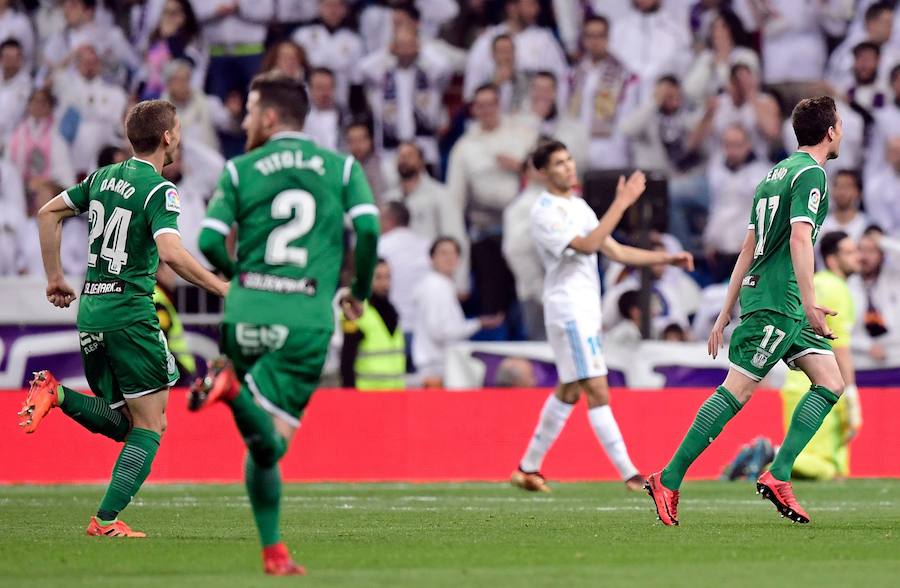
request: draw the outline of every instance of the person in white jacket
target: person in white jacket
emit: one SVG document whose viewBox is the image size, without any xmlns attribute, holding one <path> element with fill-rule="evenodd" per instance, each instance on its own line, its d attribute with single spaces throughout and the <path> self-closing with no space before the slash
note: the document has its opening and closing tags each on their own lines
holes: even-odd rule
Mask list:
<svg viewBox="0 0 900 588">
<path fill-rule="evenodd" d="M 448 237 L 439 237 L 433 243 L 430 250 L 432 269 L 418 285 L 415 290 L 416 320 L 413 330 L 412 355 L 422 385 L 429 387 L 439 387 L 443 378 L 444 362 L 447 347 L 454 343 L 466 340 L 480 330 L 498 327 L 504 320 L 504 313 L 466 319 L 458 299 L 453 279 L 460 259 L 461 246 L 455 239 Z"/>
</svg>

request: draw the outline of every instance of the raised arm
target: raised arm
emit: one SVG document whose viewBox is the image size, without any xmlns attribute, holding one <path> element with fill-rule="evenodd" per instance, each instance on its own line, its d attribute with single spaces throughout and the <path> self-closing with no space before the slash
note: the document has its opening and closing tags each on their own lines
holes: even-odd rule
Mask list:
<svg viewBox="0 0 900 588">
<path fill-rule="evenodd" d="M 715 359 L 724 342 L 724 330 L 730 321 L 732 312 L 738 299 L 743 280 L 752 262 L 755 246 L 755 230 L 751 228 L 747 233 L 737 260 L 731 275 L 723 307 L 714 325 L 708 341 L 708 352 Z"/>
<path fill-rule="evenodd" d="M 661 264 L 673 265 L 690 271 L 694 269 L 692 253 L 686 252 L 670 253 L 666 251 L 656 251 L 637 248 L 621 244 L 611 237 L 607 238 L 600 250 L 608 259 L 632 266 L 647 266 Z"/>
<path fill-rule="evenodd" d="M 52 199 L 39 210 L 37 217 L 40 244 L 43 263 L 47 280 L 46 294 L 49 302 L 57 307 L 64 308 L 68 307 L 75 298 L 74 290 L 66 283 L 63 273 L 60 254 L 61 242 L 61 225 L 64 219 L 75 216 L 79 213 L 67 204 L 61 193 Z"/>
<path fill-rule="evenodd" d="M 581 253 L 590 254 L 600 251 L 609 237 L 621 220 L 624 214 L 638 199 L 644 191 L 646 186 L 646 176 L 639 170 L 631 174 L 627 181 L 621 175 L 618 181 L 615 198 L 612 204 L 600 220 L 598 225 L 586 236 L 575 236 L 568 246 Z"/>
</svg>

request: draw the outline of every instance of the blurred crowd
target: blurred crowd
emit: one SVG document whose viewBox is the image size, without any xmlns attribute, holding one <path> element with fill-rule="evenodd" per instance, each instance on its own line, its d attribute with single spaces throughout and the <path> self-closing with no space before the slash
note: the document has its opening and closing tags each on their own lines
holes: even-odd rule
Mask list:
<svg viewBox="0 0 900 588">
<path fill-rule="evenodd" d="M 384 295 L 396 312 L 394 327 L 438 347 L 418 350 L 423 358 L 449 340 L 487 330 L 483 338 L 542 339 L 542 271 L 528 236 L 529 209 L 543 188 L 527 157 L 541 136 L 557 137 L 568 145 L 582 174 L 633 167 L 661 172 L 668 188 L 668 231 L 652 234 L 651 247 L 692 250 L 701 262 L 693 276 L 671 266 L 652 269 L 652 336 L 669 340 L 704 340 L 719 308 L 742 240 L 755 187 L 771 165 L 797 147 L 788 116 L 800 97 L 825 93 L 837 100 L 845 133 L 840 158 L 828 164 L 831 210 L 822 232 L 844 230 L 860 244 L 860 271 L 851 280 L 859 317 L 854 347 L 883 360 L 887 344 L 900 338 L 900 253 L 895 252 L 900 231 L 900 11 L 896 0 L 13 0 L 0 0 L 0 275 L 42 274 L 34 213 L 43 203 L 97 167 L 130 157 L 122 132 L 123 114 L 134 101 L 162 97 L 176 104 L 183 127 L 183 148 L 166 175 L 178 185 L 183 204 L 180 224 L 184 241 L 195 256 L 200 223 L 225 159 L 243 151 L 241 123 L 248 81 L 259 72 L 277 70 L 307 81 L 312 108 L 304 131 L 320 145 L 350 153 L 362 164 L 382 213 L 381 254 L 390 273 Z M 640 339 L 639 273 L 611 263 L 602 268 L 606 339 L 624 343 Z M 63 265 L 78 275 L 85 268 L 87 223 L 79 218 L 63 225 Z M 423 302 L 448 293 L 463 306 L 420 317 Z"/>
</svg>

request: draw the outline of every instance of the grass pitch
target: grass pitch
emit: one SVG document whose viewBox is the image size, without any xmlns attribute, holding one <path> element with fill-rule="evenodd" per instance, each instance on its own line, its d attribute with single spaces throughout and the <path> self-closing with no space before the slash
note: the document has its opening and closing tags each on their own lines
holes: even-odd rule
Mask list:
<svg viewBox="0 0 900 588">
<path fill-rule="evenodd" d="M 470 587 L 561 587 L 625 585 L 660 586 L 897 586 L 900 575 L 900 480 L 864 480 L 839 483 L 796 483 L 796 493 L 813 518 L 812 525 L 799 526 L 779 517 L 770 503 L 757 499 L 753 483 L 686 483 L 680 508 L 681 528 L 664 528 L 656 521 L 648 496 L 626 493 L 620 484 L 555 484 L 553 495 L 529 495 L 502 484 L 325 484 L 285 486 L 283 511 L 283 537 L 299 561 L 309 568 L 307 578 L 284 579 L 263 577 L 249 506 L 240 486 L 148 486 L 126 512 L 125 521 L 153 536 L 144 540 L 113 540 L 83 536 L 83 531 L 103 492 L 101 487 L 0 487 L 0 586 L 35 587 L 49 586 L 234 587 L 297 585 L 312 587 Z"/>
</svg>

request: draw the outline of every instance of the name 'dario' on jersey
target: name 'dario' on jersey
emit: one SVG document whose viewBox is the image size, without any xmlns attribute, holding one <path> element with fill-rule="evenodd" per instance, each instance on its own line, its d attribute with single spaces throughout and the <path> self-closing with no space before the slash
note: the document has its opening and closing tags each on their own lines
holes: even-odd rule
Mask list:
<svg viewBox="0 0 900 588">
<path fill-rule="evenodd" d="M 127 199 L 134 194 L 135 189 L 128 181 L 121 179 L 112 177 L 102 180 L 100 188 L 101 191 L 112 191 L 118 193 L 123 196 L 123 198 Z"/>
<path fill-rule="evenodd" d="M 313 156 L 308 159 L 303 159 L 303 154 L 301 150 L 285 150 L 273 153 L 257 161 L 254 165 L 255 169 L 265 176 L 267 176 L 277 171 L 289 169 L 304 169 L 312 171 L 321 176 L 325 174 L 324 165 L 324 161 L 322 157 L 317 155 Z"/>
</svg>

